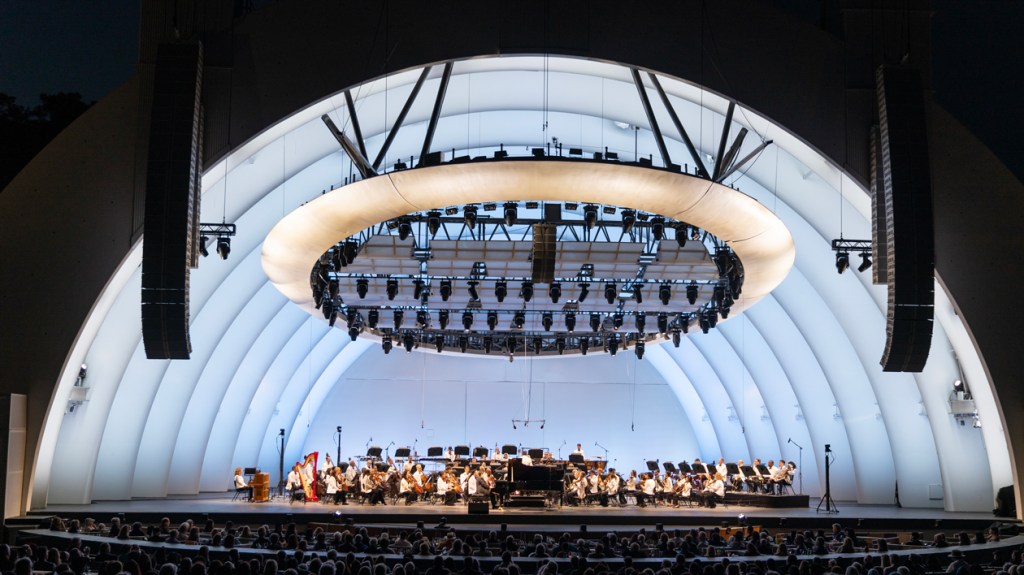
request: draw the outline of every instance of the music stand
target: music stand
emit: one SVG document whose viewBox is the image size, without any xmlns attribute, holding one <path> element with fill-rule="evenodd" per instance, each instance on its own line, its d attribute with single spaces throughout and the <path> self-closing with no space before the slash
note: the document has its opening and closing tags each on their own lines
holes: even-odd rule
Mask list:
<svg viewBox="0 0 1024 575">
<path fill-rule="evenodd" d="M 401 458 L 408 458 L 411 453 L 411 448 L 407 447 L 396 448 L 394 456 L 396 459 Z"/>
<path fill-rule="evenodd" d="M 754 477 L 756 474 L 753 467 L 749 465 L 745 465 L 740 468 L 745 478 L 749 478 Z"/>
<path fill-rule="evenodd" d="M 501 453 L 514 457 L 518 456 L 518 449 L 516 445 L 506 444 L 501 447 Z"/>
<path fill-rule="evenodd" d="M 379 462 L 375 464 L 376 471 L 384 473 L 388 471 L 389 466 L 387 463 L 383 462 Z"/>
<path fill-rule="evenodd" d="M 770 471 L 768 467 L 764 464 L 757 465 L 757 469 L 763 477 L 767 477 L 770 476 Z"/>
<path fill-rule="evenodd" d="M 735 463 L 726 463 L 726 470 L 728 475 L 735 475 L 739 473 L 739 466 Z"/>
<path fill-rule="evenodd" d="M 543 457 L 543 449 L 539 448 L 531 448 L 527 450 L 529 455 L 534 461 L 540 461 Z"/>
<path fill-rule="evenodd" d="M 678 469 L 680 473 L 685 474 L 692 474 L 693 470 L 689 464 L 684 461 L 678 464 Z"/>
<path fill-rule="evenodd" d="M 443 457 L 443 451 L 442 447 L 438 446 L 433 446 L 428 448 L 427 453 L 427 457 Z"/>
<path fill-rule="evenodd" d="M 478 446 L 473 449 L 473 457 L 480 458 L 486 458 L 489 452 L 488 448 L 482 446 Z"/>
<path fill-rule="evenodd" d="M 668 473 L 675 473 L 677 470 L 675 465 L 671 462 L 668 461 L 663 464 L 662 463 L 664 470 Z"/>
<path fill-rule="evenodd" d="M 659 465 L 657 460 L 648 460 L 646 463 L 648 470 L 652 472 L 655 471 L 659 470 Z"/>
<path fill-rule="evenodd" d="M 373 445 L 369 447 L 366 453 L 366 457 L 379 459 L 383 450 L 380 446 Z"/>
<path fill-rule="evenodd" d="M 708 470 L 705 463 L 694 463 L 690 466 L 693 473 L 698 474 L 707 474 Z"/>
<path fill-rule="evenodd" d="M 342 473 L 346 472 L 349 466 L 349 462 L 341 462 L 336 466 L 340 469 Z"/>
<path fill-rule="evenodd" d="M 470 448 L 466 445 L 456 445 L 454 448 L 454 452 L 457 458 L 468 457 L 470 453 Z"/>
<path fill-rule="evenodd" d="M 257 467 L 246 467 L 243 471 L 243 475 L 248 475 L 246 476 L 258 474 L 259 470 Z"/>
<path fill-rule="evenodd" d="M 583 464 L 585 463 L 584 456 L 579 453 L 571 453 L 569 457 L 568 461 L 572 463 Z"/>
</svg>

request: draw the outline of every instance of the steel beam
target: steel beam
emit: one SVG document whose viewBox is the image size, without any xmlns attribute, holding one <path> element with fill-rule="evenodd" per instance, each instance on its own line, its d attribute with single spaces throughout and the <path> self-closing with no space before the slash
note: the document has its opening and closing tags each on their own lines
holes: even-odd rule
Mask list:
<svg viewBox="0 0 1024 575">
<path fill-rule="evenodd" d="M 687 133 L 659 81 L 653 73 L 648 74 L 666 109 L 675 127 L 679 133 L 693 160 L 699 176 L 710 179 L 710 175 L 700 157 L 700 155 Z"/>
<path fill-rule="evenodd" d="M 364 158 L 368 157 L 365 146 L 365 142 L 361 130 L 356 111 L 350 90 L 346 90 L 344 94 L 352 125 L 353 130 L 360 152 Z"/>
<path fill-rule="evenodd" d="M 723 164 L 726 143 L 727 143 L 735 107 L 735 102 L 730 101 L 728 106 L 724 124 L 718 148 L 718 152 L 715 158 L 715 165 L 712 180 L 718 181 L 720 175 L 725 168 Z"/>
<path fill-rule="evenodd" d="M 343 132 L 340 131 L 328 114 L 323 114 L 321 118 L 343 149 L 353 162 L 364 180 L 377 175 L 376 170 L 370 166 L 368 160 L 359 151 Z"/>
<path fill-rule="evenodd" d="M 731 145 L 722 162 L 723 167 L 721 169 L 722 174 L 729 171 L 734 160 L 743 142 L 748 131 L 746 128 L 741 128 L 741 130 Z M 723 177 L 721 173 L 716 181 L 720 183 Z"/>
<path fill-rule="evenodd" d="M 762 152 L 765 148 L 774 142 L 771 140 L 767 140 L 758 146 L 742 159 L 734 163 L 725 173 L 720 176 L 719 181 L 721 182 L 728 178 L 733 173 L 741 168 L 748 162 Z"/>
<path fill-rule="evenodd" d="M 644 85 L 640 76 L 639 71 L 635 68 L 631 68 L 630 70 L 642 104 L 666 167 L 671 164 L 671 159 L 661 131 L 652 108 Z"/>
<path fill-rule="evenodd" d="M 373 163 L 374 170 L 378 169 L 393 141 L 400 129 L 423 84 L 433 67 L 434 66 L 426 66 L 423 70 L 416 82 L 411 93 L 407 99 L 385 141 Z"/>
<path fill-rule="evenodd" d="M 453 67 L 453 63 L 450 61 L 445 64 L 441 78 L 440 83 L 434 105 L 428 125 L 423 145 L 420 156 L 420 162 L 429 153 L 431 144 L 438 121 Z"/>
</svg>

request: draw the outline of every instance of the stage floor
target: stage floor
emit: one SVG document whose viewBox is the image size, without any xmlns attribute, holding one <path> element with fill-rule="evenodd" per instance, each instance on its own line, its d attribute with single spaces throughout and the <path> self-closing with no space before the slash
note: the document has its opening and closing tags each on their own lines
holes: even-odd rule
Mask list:
<svg viewBox="0 0 1024 575">
<path fill-rule="evenodd" d="M 948 512 L 941 509 L 910 508 L 837 502 L 838 514 L 823 514 L 816 509 L 818 501 L 813 498 L 808 508 L 769 509 L 761 507 L 727 505 L 713 509 L 663 506 L 640 508 L 632 505 L 603 507 L 596 505 L 575 507 L 490 509 L 488 514 L 469 514 L 466 504 L 448 506 L 423 503 L 372 506 L 354 503 L 344 506 L 319 502 L 303 503 L 280 499 L 259 503 L 232 500 L 232 494 L 217 493 L 152 499 L 138 499 L 127 501 L 100 501 L 82 505 L 55 504 L 32 512 L 31 516 L 51 514 L 79 517 L 91 516 L 102 522 L 119 512 L 146 522 L 167 515 L 177 522 L 186 518 L 198 519 L 206 514 L 220 521 L 230 518 L 236 522 L 271 523 L 279 521 L 316 522 L 339 522 L 351 517 L 356 523 L 389 524 L 436 523 L 444 516 L 450 524 L 497 525 L 503 523 L 527 526 L 587 524 L 608 528 L 661 524 L 678 526 L 736 524 L 740 515 L 745 515 L 747 523 L 791 527 L 857 521 L 865 528 L 878 527 L 918 529 L 922 526 L 936 526 L 936 521 L 945 528 L 973 528 L 1000 520 L 988 512 Z"/>
</svg>

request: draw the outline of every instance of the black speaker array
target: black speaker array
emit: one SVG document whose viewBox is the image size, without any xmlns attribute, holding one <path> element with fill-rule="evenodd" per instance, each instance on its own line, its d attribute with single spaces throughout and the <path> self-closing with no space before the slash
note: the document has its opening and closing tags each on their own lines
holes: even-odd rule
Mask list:
<svg viewBox="0 0 1024 575">
<path fill-rule="evenodd" d="M 887 338 L 881 362 L 884 371 L 905 372 L 920 372 L 926 364 L 931 343 L 934 312 L 934 241 L 932 201 L 924 93 L 919 70 L 905 67 L 880 67 L 876 75 L 879 118 L 879 152 L 886 221 L 884 242 L 887 262 L 885 268 L 888 287 Z M 880 240 L 881 230 L 877 230 L 875 241 Z"/>
<path fill-rule="evenodd" d="M 143 341 L 147 357 L 151 359 L 189 359 L 191 350 L 189 331 L 189 271 L 197 261 L 199 200 L 200 194 L 202 123 L 201 95 L 203 56 L 201 44 L 175 44 L 160 45 L 155 66 L 146 186 L 141 305 Z"/>
<path fill-rule="evenodd" d="M 535 283 L 551 283 L 554 278 L 556 255 L 556 225 L 547 223 L 533 224 L 532 278 Z"/>
</svg>

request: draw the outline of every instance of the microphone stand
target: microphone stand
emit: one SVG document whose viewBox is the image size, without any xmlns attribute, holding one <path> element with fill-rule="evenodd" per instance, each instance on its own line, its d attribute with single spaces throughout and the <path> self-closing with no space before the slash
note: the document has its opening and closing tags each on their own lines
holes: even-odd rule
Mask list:
<svg viewBox="0 0 1024 575">
<path fill-rule="evenodd" d="M 390 447 L 394 445 L 394 441 L 391 441 L 387 447 L 385 449 L 385 453 L 386 457 L 385 457 L 384 461 L 386 461 L 391 458 L 390 457 L 389 451 Z"/>
<path fill-rule="evenodd" d="M 563 440 L 563 442 L 558 449 L 558 458 L 560 462 L 562 460 L 561 451 L 562 447 L 567 443 L 566 440 Z"/>
<path fill-rule="evenodd" d="M 803 447 L 790 439 L 787 441 L 799 448 L 799 453 L 798 480 L 799 481 L 800 493 L 803 496 L 802 477 L 802 455 Z"/>
<path fill-rule="evenodd" d="M 336 444 L 337 448 L 337 459 L 334 465 L 340 465 L 341 461 L 340 450 L 341 442 L 342 426 L 337 426 L 335 437 Z"/>
<path fill-rule="evenodd" d="M 604 458 L 607 463 L 608 460 L 608 456 L 609 450 L 603 446 L 602 447 L 599 443 L 595 442 L 595 446 L 599 447 L 605 451 L 605 458 Z"/>
<path fill-rule="evenodd" d="M 418 454 L 417 450 L 418 438 L 414 440 L 413 455 L 414 459 L 418 459 Z"/>
</svg>

